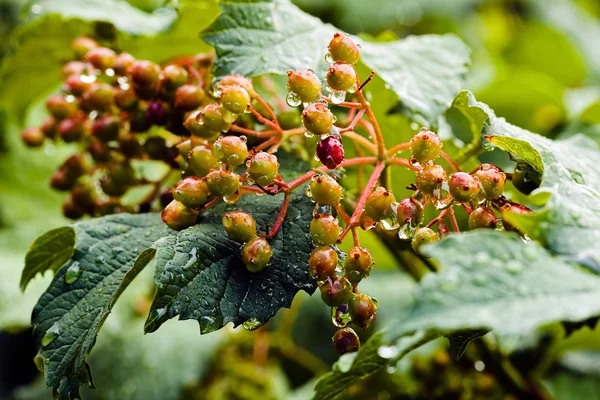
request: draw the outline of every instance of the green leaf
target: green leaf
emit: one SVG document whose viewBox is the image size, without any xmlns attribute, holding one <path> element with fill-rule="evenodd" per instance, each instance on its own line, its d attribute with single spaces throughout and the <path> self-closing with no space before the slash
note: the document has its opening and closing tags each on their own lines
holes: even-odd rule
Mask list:
<svg viewBox="0 0 600 400">
<path fill-rule="evenodd" d="M 474 329 L 468 329 L 451 333 L 445 336 L 449 342 L 449 349 L 451 354 L 454 359 L 458 361 L 462 356 L 466 350 L 467 347 L 471 342 L 484 336 L 489 332 L 488 330 Z"/>
<path fill-rule="evenodd" d="M 52 230 L 42 235 L 33 242 L 27 254 L 25 261 L 25 266 L 21 277 L 20 288 L 24 291 L 28 283 L 38 273 L 42 274 L 49 269 L 55 272 L 68 261 L 70 260 L 74 253 L 75 247 L 75 230 L 71 227 L 61 227 Z"/>
<path fill-rule="evenodd" d="M 147 248 L 157 239 L 171 233 L 156 214 L 137 215 L 120 214 L 81 222 L 73 224 L 76 235 L 75 251 L 72 259 L 58 271 L 49 287 L 39 300 L 33 311 L 32 322 L 36 341 L 41 348 L 37 358 L 43 366 L 47 385 L 53 388 L 59 397 L 66 398 L 70 393 L 77 394 L 79 385 L 93 386 L 90 372 L 85 360 L 94 345 L 98 331 L 121 293 L 152 258 L 155 251 Z"/>
<path fill-rule="evenodd" d="M 314 69 L 322 73 L 326 65 L 323 59 L 335 28 L 305 13 L 286 0 L 240 0 L 221 2 L 222 13 L 213 25 L 203 33 L 204 39 L 215 47 L 218 56 L 215 66 L 216 76 L 236 73 L 251 76 L 269 73 L 283 74 L 290 69 Z M 452 35 L 439 36 L 426 35 L 385 43 L 361 42 L 362 61 L 384 79 L 400 98 L 404 106 L 422 115 L 432 124 L 438 124 L 438 118 L 446 109 L 461 88 L 470 58 L 469 50 L 461 40 Z"/>
</svg>

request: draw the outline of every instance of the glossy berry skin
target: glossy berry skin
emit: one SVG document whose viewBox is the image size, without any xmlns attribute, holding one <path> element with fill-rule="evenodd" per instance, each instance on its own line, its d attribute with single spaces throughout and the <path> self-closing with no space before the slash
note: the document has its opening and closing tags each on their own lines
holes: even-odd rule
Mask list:
<svg viewBox="0 0 600 400">
<path fill-rule="evenodd" d="M 248 213 L 241 211 L 233 211 L 225 214 L 222 219 L 222 222 L 228 237 L 230 239 L 240 243 L 245 243 L 256 237 L 257 233 L 256 223 L 253 217 Z"/>
<path fill-rule="evenodd" d="M 122 195 L 128 190 L 128 185 L 116 183 L 110 176 L 105 175 L 101 177 L 99 182 L 102 190 L 105 194 L 109 196 L 113 196 L 117 197 Z"/>
<path fill-rule="evenodd" d="M 405 198 L 399 202 L 396 208 L 396 217 L 398 221 L 401 225 L 410 223 L 413 226 L 417 226 L 421 224 L 423 220 L 424 212 L 423 206 L 416 200 L 412 198 Z"/>
<path fill-rule="evenodd" d="M 187 177 L 178 183 L 173 192 L 174 199 L 181 202 L 187 207 L 194 208 L 198 208 L 204 205 L 210 193 L 208 186 L 205 179 L 196 177 Z"/>
<path fill-rule="evenodd" d="M 534 174 L 527 170 L 518 166 L 517 167 L 512 176 L 512 182 L 516 189 L 522 193 L 527 195 L 529 194 L 539 187 L 539 183 L 534 178 Z"/>
<path fill-rule="evenodd" d="M 480 186 L 478 181 L 473 177 L 467 173 L 463 172 L 458 172 L 451 175 L 448 182 L 450 193 L 457 202 L 468 202 L 474 199 L 480 193 Z"/>
<path fill-rule="evenodd" d="M 417 172 L 416 177 L 416 182 L 417 188 L 425 194 L 431 194 L 438 189 L 440 189 L 443 182 L 447 180 L 447 175 L 443 167 L 439 165 L 424 165 L 421 170 Z"/>
<path fill-rule="evenodd" d="M 230 129 L 231 123 L 226 121 L 226 113 L 224 109 L 218 104 L 209 104 L 203 108 L 202 113 L 202 121 L 205 127 L 212 131 L 219 132 L 225 132 Z"/>
<path fill-rule="evenodd" d="M 353 247 L 348 253 L 344 265 L 345 275 L 351 283 L 356 284 L 369 275 L 374 266 L 374 263 L 370 252 L 366 249 L 359 247 Z"/>
<path fill-rule="evenodd" d="M 57 120 L 61 120 L 73 114 L 77 109 L 76 103 L 67 101 L 65 97 L 57 94 L 49 97 L 46 102 L 46 106 L 51 115 Z"/>
<path fill-rule="evenodd" d="M 210 171 L 219 167 L 219 163 L 218 159 L 213 156 L 211 150 L 204 146 L 197 146 L 192 149 L 189 153 L 189 164 L 198 178 L 199 177 L 203 177 L 207 175 Z"/>
<path fill-rule="evenodd" d="M 134 89 L 130 88 L 126 90 L 119 90 L 115 93 L 114 100 L 117 107 L 122 110 L 127 111 L 134 109 L 138 104 L 139 100 L 136 95 Z"/>
<path fill-rule="evenodd" d="M 59 137 L 64 141 L 68 143 L 73 142 L 79 140 L 83 136 L 84 132 L 84 127 L 83 122 L 81 118 L 75 117 L 71 117 L 63 120 L 58 124 L 57 131 Z"/>
<path fill-rule="evenodd" d="M 251 80 L 239 74 L 233 75 L 228 75 L 219 80 L 215 86 L 217 91 L 221 91 L 224 87 L 237 85 L 243 88 L 247 91 L 250 96 L 254 96 L 255 94 L 254 88 Z"/>
<path fill-rule="evenodd" d="M 434 160 L 440 155 L 443 144 L 438 136 L 434 133 L 424 128 L 412 138 L 410 142 L 410 146 L 413 158 L 422 165 Z"/>
<path fill-rule="evenodd" d="M 188 77 L 188 73 L 183 66 L 176 65 L 172 64 L 168 65 L 163 69 L 161 83 L 164 89 L 171 92 L 184 85 L 187 81 Z"/>
<path fill-rule="evenodd" d="M 421 246 L 428 243 L 439 240 L 439 234 L 429 228 L 424 227 L 416 230 L 413 238 L 411 242 L 412 247 L 414 251 L 418 251 Z"/>
<path fill-rule="evenodd" d="M 119 117 L 114 115 L 105 115 L 95 120 L 92 126 L 92 133 L 94 137 L 103 142 L 107 142 L 112 141 L 117 139 L 119 134 L 121 121 Z"/>
<path fill-rule="evenodd" d="M 478 207 L 470 213 L 468 221 L 470 229 L 487 228 L 491 229 L 495 228 L 497 224 L 497 220 L 496 216 L 494 212 L 491 208 L 487 207 Z"/>
<path fill-rule="evenodd" d="M 323 246 L 313 250 L 308 261 L 310 275 L 318 281 L 322 281 L 330 277 L 335 276 L 337 264 L 338 264 L 338 255 L 331 247 Z"/>
<path fill-rule="evenodd" d="M 233 172 L 222 169 L 211 171 L 206 177 L 208 186 L 212 194 L 221 197 L 227 197 L 232 195 L 240 188 L 241 184 L 239 179 L 239 175 Z"/>
<path fill-rule="evenodd" d="M 334 116 L 325 103 L 313 103 L 306 107 L 302 113 L 302 121 L 306 129 L 310 132 L 317 135 L 326 134 L 330 132 L 333 126 Z"/>
<path fill-rule="evenodd" d="M 352 286 L 348 280 L 344 277 L 333 276 L 328 278 L 320 287 L 321 297 L 322 301 L 331 307 L 337 306 L 343 304 L 348 303 L 351 299 L 353 295 Z"/>
<path fill-rule="evenodd" d="M 177 109 L 184 111 L 188 111 L 193 110 L 199 107 L 206 96 L 204 90 L 197 86 L 187 84 L 180 87 L 175 91 L 174 100 L 174 104 Z"/>
<path fill-rule="evenodd" d="M 288 71 L 288 79 L 287 86 L 288 90 L 304 103 L 310 103 L 315 101 L 321 96 L 321 83 L 318 77 L 312 71 L 304 70 L 297 70 L 295 71 Z"/>
<path fill-rule="evenodd" d="M 341 142 L 337 137 L 332 135 L 325 138 L 321 140 L 317 143 L 316 152 L 317 156 L 323 165 L 330 169 L 334 169 L 343 161 L 345 157 L 344 150 L 343 146 Z"/>
<path fill-rule="evenodd" d="M 246 159 L 249 155 L 246 143 L 244 139 L 237 136 L 225 136 L 216 140 L 213 145 L 212 150 L 213 156 L 228 165 L 234 167 L 244 164 Z"/>
<path fill-rule="evenodd" d="M 134 57 L 130 53 L 123 52 L 118 55 L 115 59 L 113 69 L 117 75 L 121 76 L 125 75 L 129 67 L 136 61 Z"/>
<path fill-rule="evenodd" d="M 146 60 L 137 60 L 127 69 L 127 73 L 134 86 L 138 88 L 155 88 L 159 85 L 161 70 L 157 64 Z"/>
<path fill-rule="evenodd" d="M 71 47 L 74 53 L 75 59 L 81 59 L 91 50 L 100 46 L 93 38 L 81 36 L 75 39 L 71 43 Z"/>
<path fill-rule="evenodd" d="M 278 175 L 279 164 L 276 156 L 265 152 L 259 152 L 251 158 L 251 159 L 247 164 L 247 171 L 251 178 L 259 185 L 266 186 L 272 183 Z"/>
<path fill-rule="evenodd" d="M 365 203 L 364 213 L 370 218 L 375 221 L 379 221 L 391 217 L 394 213 L 393 206 L 396 201 L 394 195 L 389 191 L 382 187 L 378 187 L 373 192 L 369 194 Z"/>
<path fill-rule="evenodd" d="M 224 86 L 220 89 L 220 100 L 223 107 L 227 110 L 235 114 L 240 114 L 246 111 L 251 101 L 251 98 L 247 90 L 242 87 L 238 85 L 230 85 Z"/>
<path fill-rule="evenodd" d="M 114 101 L 114 90 L 110 85 L 103 83 L 94 83 L 84 93 L 82 99 L 82 106 L 85 110 L 92 111 L 109 111 Z"/>
<path fill-rule="evenodd" d="M 356 89 L 357 81 L 357 76 L 354 67 L 350 64 L 341 62 L 337 62 L 329 67 L 326 77 L 327 86 L 335 91 L 352 92 L 355 87 Z"/>
<path fill-rule="evenodd" d="M 310 184 L 310 194 L 313 201 L 322 205 L 334 206 L 338 204 L 342 197 L 342 187 L 334 178 L 326 174 L 319 174 L 314 177 Z"/>
<path fill-rule="evenodd" d="M 479 180 L 483 193 L 488 200 L 493 200 L 499 198 L 502 194 L 505 188 L 506 176 L 498 167 L 486 163 L 481 165 L 479 169 L 474 173 L 474 177 Z"/>
<path fill-rule="evenodd" d="M 182 203 L 176 200 L 174 200 L 166 206 L 161 215 L 163 222 L 167 224 L 172 230 L 181 230 L 186 228 L 195 224 L 198 215 L 198 211 L 187 207 Z"/>
<path fill-rule="evenodd" d="M 368 328 L 376 321 L 376 306 L 371 297 L 363 293 L 359 293 L 354 296 L 349 305 L 349 310 L 353 323 L 364 329 Z"/>
<path fill-rule="evenodd" d="M 21 134 L 21 138 L 24 143 L 29 147 L 37 147 L 41 146 L 44 142 L 46 138 L 44 134 L 40 128 L 34 127 L 28 127 L 23 130 Z"/>
<path fill-rule="evenodd" d="M 85 55 L 84 59 L 95 67 L 102 71 L 104 71 L 110 68 L 113 68 L 116 60 L 116 55 L 114 51 L 108 48 L 102 47 L 98 47 L 91 50 Z"/>
<path fill-rule="evenodd" d="M 360 340 L 358 336 L 354 330 L 350 327 L 346 327 L 338 330 L 334 335 L 332 339 L 334 347 L 338 352 L 340 354 L 352 353 L 358 351 L 360 347 Z"/>
<path fill-rule="evenodd" d="M 201 111 L 195 111 L 190 113 L 183 123 L 184 127 L 194 136 L 205 139 L 212 139 L 217 137 L 221 133 L 218 131 L 210 130 L 204 123 L 202 119 L 202 115 Z"/>
<path fill-rule="evenodd" d="M 353 65 L 357 63 L 360 57 L 360 50 L 358 44 L 349 36 L 340 32 L 334 33 L 334 35 L 328 46 L 329 54 L 331 58 L 334 62 L 341 62 L 351 64 Z"/>
<path fill-rule="evenodd" d="M 243 246 L 241 256 L 242 256 L 242 260 L 248 270 L 253 273 L 258 272 L 266 267 L 270 261 L 273 255 L 273 252 L 269 243 L 264 238 L 256 237 L 249 241 Z"/>
<path fill-rule="evenodd" d="M 330 214 L 316 214 L 310 224 L 309 230 L 313 243 L 317 246 L 326 246 L 335 244 L 337 241 L 341 232 L 340 231 L 338 220 Z"/>
</svg>

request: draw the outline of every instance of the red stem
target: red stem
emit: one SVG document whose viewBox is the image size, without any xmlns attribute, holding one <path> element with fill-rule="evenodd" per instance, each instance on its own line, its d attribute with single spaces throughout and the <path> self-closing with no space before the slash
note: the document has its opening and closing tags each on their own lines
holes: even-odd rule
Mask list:
<svg viewBox="0 0 600 400">
<path fill-rule="evenodd" d="M 446 160 L 455 171 L 459 171 L 461 170 L 459 165 L 446 153 L 442 151 L 440 154 L 443 159 Z"/>
<path fill-rule="evenodd" d="M 265 118 L 257 111 L 250 105 L 249 104 L 249 109 L 253 115 L 257 118 L 258 121 L 264 125 L 268 126 L 277 131 L 281 133 L 282 131 L 281 127 L 280 127 L 271 121 Z"/>
<path fill-rule="evenodd" d="M 448 208 L 448 215 L 452 226 L 455 232 L 459 233 L 460 231 L 455 215 L 454 211 L 452 207 Z"/>
<path fill-rule="evenodd" d="M 358 157 L 346 160 L 339 164 L 336 168 L 346 167 L 349 166 L 356 165 L 373 164 L 378 161 L 376 157 Z M 290 190 L 294 189 L 306 182 L 310 179 L 319 171 L 325 171 L 329 169 L 323 165 L 322 167 L 318 168 L 318 171 L 310 171 L 288 183 Z"/>
<path fill-rule="evenodd" d="M 276 235 L 284 220 L 291 197 L 291 191 L 287 191 L 284 196 L 284 199 L 282 203 L 280 212 L 272 228 L 267 237 L 270 241 Z"/>
<path fill-rule="evenodd" d="M 405 167 L 419 172 L 420 168 L 413 165 L 412 165 L 408 159 L 400 158 L 390 158 L 385 161 L 388 164 L 404 166 Z"/>
<path fill-rule="evenodd" d="M 352 121 L 349 126 L 341 130 L 340 133 L 342 133 L 354 130 L 354 128 L 358 121 L 361 119 L 365 112 L 365 109 L 360 109 Z"/>
</svg>

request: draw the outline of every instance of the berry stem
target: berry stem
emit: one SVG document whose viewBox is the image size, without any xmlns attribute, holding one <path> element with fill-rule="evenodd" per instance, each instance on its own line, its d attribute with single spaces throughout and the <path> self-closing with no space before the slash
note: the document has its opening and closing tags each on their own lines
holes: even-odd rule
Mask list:
<svg viewBox="0 0 600 400">
<path fill-rule="evenodd" d="M 335 105 L 339 107 L 350 108 L 356 108 L 358 109 L 363 108 L 363 104 L 355 102 L 341 102 L 343 103 L 335 104 Z M 327 97 L 323 96 L 322 99 L 331 104 L 332 104 L 332 101 Z"/>
<path fill-rule="evenodd" d="M 351 222 L 351 218 L 347 215 L 339 203 L 335 207 L 336 210 L 346 224 L 350 224 Z"/>
<path fill-rule="evenodd" d="M 269 138 L 274 136 L 279 135 L 279 132 L 275 130 L 263 131 L 258 131 L 245 128 L 236 125 L 232 125 L 230 129 L 231 131 L 241 133 L 246 135 L 253 136 L 259 138 Z"/>
<path fill-rule="evenodd" d="M 455 171 L 461 171 L 460 166 L 446 153 L 442 151 L 441 150 L 440 154 L 443 159 L 446 160 Z"/>
<path fill-rule="evenodd" d="M 347 131 L 342 133 L 342 136 L 347 137 L 352 140 L 356 143 L 359 143 L 367 150 L 372 154 L 376 154 L 376 147 L 366 138 L 353 131 Z"/>
<path fill-rule="evenodd" d="M 413 165 L 412 165 L 408 159 L 400 158 L 390 158 L 385 161 L 388 164 L 395 165 L 399 165 L 419 172 L 420 168 Z"/>
<path fill-rule="evenodd" d="M 351 122 L 347 127 L 340 130 L 340 133 L 348 132 L 349 131 L 353 131 L 357 123 L 362 117 L 365 113 L 365 109 L 360 109 Z"/>
<path fill-rule="evenodd" d="M 376 72 L 372 71 L 367 79 L 359 86 L 358 91 L 360 92 L 373 78 L 375 73 Z"/>
<path fill-rule="evenodd" d="M 280 139 L 279 137 L 272 137 L 270 138 L 264 142 L 254 147 L 254 149 L 253 149 L 255 154 L 259 152 L 261 150 L 268 147 L 273 144 L 274 144 L 281 140 Z"/>
<path fill-rule="evenodd" d="M 291 191 L 286 191 L 284 197 L 279 214 L 272 228 L 267 237 L 268 240 L 271 240 L 276 235 L 284 220 L 291 197 Z"/>
<path fill-rule="evenodd" d="M 325 166 L 323 166 L 314 171 L 310 171 L 288 183 L 289 187 L 289 190 L 293 190 L 300 186 L 306 182 L 310 179 L 319 171 L 326 171 L 329 169 Z M 373 164 L 377 162 L 377 157 L 356 157 L 344 161 L 337 166 L 338 168 L 356 165 L 364 165 Z"/>
<path fill-rule="evenodd" d="M 360 243 L 358 233 L 357 227 L 355 226 L 350 230 L 352 230 L 353 240 L 354 247 L 360 247 Z"/>
<path fill-rule="evenodd" d="M 357 91 L 357 95 L 360 101 L 363 106 L 368 117 L 373 127 L 374 134 L 377 139 L 377 150 L 379 160 L 384 160 L 387 156 L 382 133 L 374 113 L 371 108 L 370 104 L 366 99 L 361 90 Z"/>
<path fill-rule="evenodd" d="M 448 214 L 451 224 L 453 228 L 456 233 L 459 233 L 460 231 L 456 218 L 454 211 L 452 207 L 451 207 L 449 208 L 448 209 Z"/>
<path fill-rule="evenodd" d="M 391 157 L 403 150 L 410 148 L 410 142 L 405 142 L 396 145 L 392 147 L 387 151 L 387 155 Z"/>
<path fill-rule="evenodd" d="M 275 113 L 271 107 L 260 95 L 256 94 L 255 99 L 267 110 L 271 117 L 273 123 L 281 130 L 278 120 Z"/>
<path fill-rule="evenodd" d="M 199 213 L 201 213 L 209 209 L 218 204 L 222 201 L 222 198 L 221 197 L 217 197 L 211 200 L 199 209 Z"/>
<path fill-rule="evenodd" d="M 258 121 L 264 125 L 268 126 L 281 134 L 283 132 L 280 126 L 269 120 L 264 117 L 250 105 L 248 107 L 251 112 L 256 118 Z"/>
</svg>

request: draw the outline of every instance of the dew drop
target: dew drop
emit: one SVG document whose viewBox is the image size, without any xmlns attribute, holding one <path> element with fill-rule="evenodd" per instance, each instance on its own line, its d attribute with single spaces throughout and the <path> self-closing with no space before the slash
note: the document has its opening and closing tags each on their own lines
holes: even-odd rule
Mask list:
<svg viewBox="0 0 600 400">
<path fill-rule="evenodd" d="M 305 130 L 304 135 L 307 138 L 312 138 L 314 137 L 314 133 L 308 130 Z"/>
<path fill-rule="evenodd" d="M 390 359 L 398 355 L 399 353 L 399 349 L 395 346 L 380 346 L 377 351 L 378 355 L 381 357 L 385 359 Z"/>
<path fill-rule="evenodd" d="M 58 323 L 59 322 L 55 322 L 46 332 L 41 341 L 42 348 L 47 346 L 51 343 L 58 337 L 60 333 L 60 329 Z"/>
<path fill-rule="evenodd" d="M 196 263 L 197 261 L 197 248 L 192 248 L 190 252 L 190 257 L 186 263 L 183 267 L 185 269 L 198 266 L 197 265 Z"/>
<path fill-rule="evenodd" d="M 382 228 L 387 231 L 392 232 L 397 230 L 401 227 L 396 217 L 394 216 L 390 216 L 392 217 L 385 218 L 380 221 L 381 225 Z"/>
<path fill-rule="evenodd" d="M 228 204 L 234 204 L 238 202 L 241 196 L 240 192 L 238 191 L 235 192 L 235 193 L 229 196 L 227 196 L 223 197 L 224 202 Z"/>
<path fill-rule="evenodd" d="M 334 62 L 334 61 L 330 53 L 327 53 L 324 58 L 327 63 L 329 64 L 333 64 Z"/>
<path fill-rule="evenodd" d="M 247 141 L 247 137 L 245 135 L 241 135 L 240 137 L 239 135 L 239 139 L 244 143 L 248 142 Z"/>
<path fill-rule="evenodd" d="M 351 323 L 352 321 L 347 304 L 342 304 L 331 308 L 331 318 L 332 322 L 336 327 L 341 328 L 345 327 Z"/>
<path fill-rule="evenodd" d="M 340 104 L 344 102 L 346 97 L 346 92 L 344 91 L 332 91 L 329 95 L 329 97 L 333 104 Z"/>
<path fill-rule="evenodd" d="M 219 325 L 216 319 L 210 316 L 204 316 L 199 319 L 200 330 L 202 334 L 213 332 L 219 329 Z"/>
<path fill-rule="evenodd" d="M 289 92 L 286 98 L 286 100 L 287 104 L 291 107 L 295 107 L 299 106 L 302 102 L 300 98 L 298 97 L 296 93 L 292 92 Z"/>
<path fill-rule="evenodd" d="M 355 93 L 358 89 L 358 85 L 355 83 L 348 91 L 348 93 Z"/>
<path fill-rule="evenodd" d="M 44 373 L 44 370 L 47 359 L 44 358 L 41 353 L 38 353 L 34 359 L 34 363 L 37 369 L 42 373 Z"/>
<path fill-rule="evenodd" d="M 74 283 L 80 276 L 82 272 L 82 271 L 80 267 L 79 262 L 75 261 L 69 267 L 66 272 L 64 276 L 65 283 L 70 284 Z"/>
<path fill-rule="evenodd" d="M 412 223 L 409 222 L 399 227 L 398 234 L 399 239 L 404 240 L 411 240 L 414 236 L 416 228 Z"/>
<path fill-rule="evenodd" d="M 94 75 L 81 75 L 80 78 L 81 82 L 86 83 L 92 83 L 96 81 L 96 76 Z"/>
<path fill-rule="evenodd" d="M 515 275 L 519 274 L 523 269 L 523 268 L 522 264 L 515 260 L 511 260 L 506 264 L 506 268 L 508 272 Z"/>
<path fill-rule="evenodd" d="M 250 331 L 255 330 L 262 326 L 262 323 L 256 318 L 250 318 L 241 325 L 245 328 L 245 329 Z"/>
</svg>

